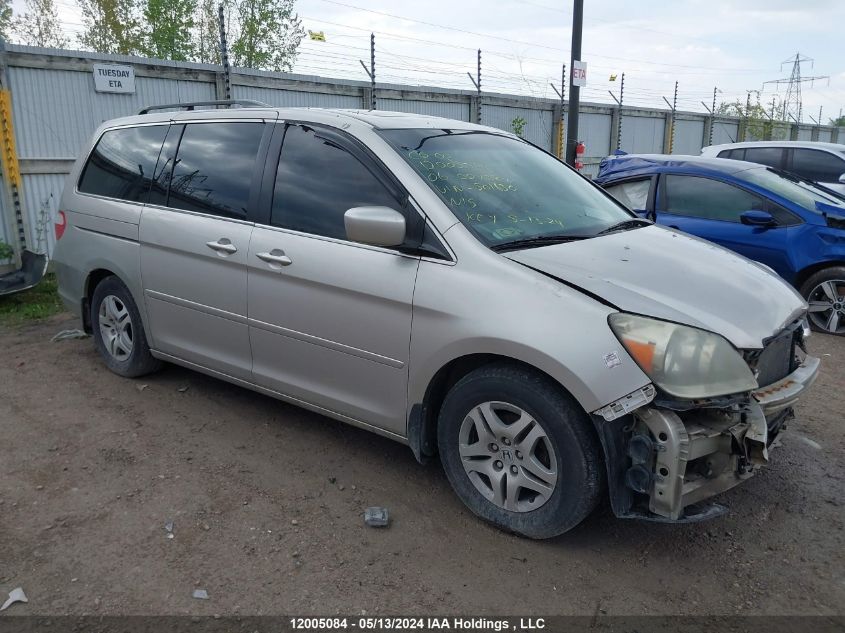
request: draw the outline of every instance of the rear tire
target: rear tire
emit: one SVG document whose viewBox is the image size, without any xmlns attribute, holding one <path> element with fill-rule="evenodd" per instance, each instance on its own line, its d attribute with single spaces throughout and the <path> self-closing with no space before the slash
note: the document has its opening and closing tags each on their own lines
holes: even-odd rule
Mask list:
<svg viewBox="0 0 845 633">
<path fill-rule="evenodd" d="M 477 369 L 460 380 L 448 393 L 440 412 L 438 423 L 438 446 L 445 472 L 455 492 L 474 514 L 504 530 L 536 539 L 552 538 L 578 525 L 597 505 L 604 483 L 604 472 L 599 443 L 587 415 L 576 401 L 556 383 L 543 374 L 517 365 L 497 364 Z"/>
<path fill-rule="evenodd" d="M 801 286 L 800 293 L 810 305 L 810 311 L 807 317 L 813 330 L 841 336 L 845 335 L 845 267 L 835 266 L 818 271 L 809 277 Z"/>
<path fill-rule="evenodd" d="M 139 311 L 130 292 L 120 279 L 115 276 L 109 276 L 101 281 L 96 287 L 92 297 L 90 316 L 95 344 L 109 369 L 118 375 L 132 378 L 151 373 L 159 369 L 162 363 L 151 355 Z"/>
</svg>

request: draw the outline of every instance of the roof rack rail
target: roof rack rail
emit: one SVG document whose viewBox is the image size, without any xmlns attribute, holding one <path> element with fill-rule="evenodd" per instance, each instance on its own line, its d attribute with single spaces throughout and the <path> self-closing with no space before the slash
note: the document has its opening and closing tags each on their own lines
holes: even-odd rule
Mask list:
<svg viewBox="0 0 845 633">
<path fill-rule="evenodd" d="M 198 106 L 228 106 L 239 105 L 242 107 L 273 107 L 268 104 L 259 101 L 244 99 L 229 99 L 225 100 L 213 100 L 160 105 L 149 106 L 142 109 L 137 113 L 140 115 L 148 114 L 152 110 L 177 109 L 191 111 Z"/>
</svg>

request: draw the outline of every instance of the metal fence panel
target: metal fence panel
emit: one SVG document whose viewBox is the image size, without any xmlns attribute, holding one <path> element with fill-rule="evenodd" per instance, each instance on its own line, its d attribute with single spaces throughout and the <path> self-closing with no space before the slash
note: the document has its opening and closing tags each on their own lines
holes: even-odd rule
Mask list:
<svg viewBox="0 0 845 633">
<path fill-rule="evenodd" d="M 771 140 L 776 140 L 780 141 L 785 140 L 790 140 L 791 133 L 791 129 L 789 125 L 781 122 L 775 122 L 772 128 Z"/>
<path fill-rule="evenodd" d="M 51 253 L 55 244 L 55 235 L 53 226 L 61 195 L 66 178 L 65 174 L 31 174 L 22 176 L 22 183 L 23 197 L 26 202 L 25 209 L 27 216 L 29 233 L 27 237 L 27 242 L 30 249 L 40 253 L 45 252 Z"/>
<path fill-rule="evenodd" d="M 699 155 L 702 148 L 705 125 L 704 120 L 685 120 L 677 119 L 676 125 L 675 137 L 673 147 L 673 154 Z"/>
<path fill-rule="evenodd" d="M 459 102 L 449 102 L 403 99 L 397 99 L 377 98 L 377 108 L 381 110 L 414 113 L 424 115 L 441 117 L 463 121 L 470 121 L 469 101 Z"/>
<path fill-rule="evenodd" d="M 234 98 L 249 99 L 263 102 L 275 107 L 309 107 L 359 109 L 363 106 L 360 98 L 348 95 L 316 93 L 303 91 L 261 87 L 237 85 L 232 85 L 232 94 Z"/>
<path fill-rule="evenodd" d="M 493 127 L 513 133 L 515 119 L 522 118 L 525 122 L 522 136 L 527 140 L 549 151 L 553 150 L 551 143 L 553 128 L 553 112 L 549 110 L 542 110 L 505 106 L 482 104 L 482 124 Z"/>
<path fill-rule="evenodd" d="M 832 130 L 828 128 L 819 128 L 818 133 L 818 141 L 823 142 L 830 142 L 832 138 Z"/>
<path fill-rule="evenodd" d="M 580 113 L 579 118 L 579 137 L 581 141 L 585 143 L 585 158 L 599 158 L 607 156 L 611 153 L 610 141 L 611 141 L 611 130 L 612 118 L 610 114 L 592 113 Z"/>
<path fill-rule="evenodd" d="M 663 150 L 665 119 L 661 118 L 625 115 L 623 119 L 623 129 L 621 149 L 629 153 L 661 153 Z"/>
<path fill-rule="evenodd" d="M 840 144 L 845 144 L 845 127 L 840 127 L 837 131 L 837 140 L 836 142 Z"/>
<path fill-rule="evenodd" d="M 812 136 L 812 127 L 800 126 L 798 132 L 797 140 L 802 141 L 810 141 Z"/>
<path fill-rule="evenodd" d="M 96 126 L 93 111 L 93 77 L 82 73 L 43 69 L 9 67 L 7 72 L 12 98 L 13 122 L 15 129 L 18 155 L 22 158 L 75 157 Z"/>
<path fill-rule="evenodd" d="M 738 123 L 733 121 L 725 121 L 717 119 L 714 124 L 713 137 L 713 144 L 716 145 L 720 144 L 733 143 L 738 141 Z"/>
</svg>

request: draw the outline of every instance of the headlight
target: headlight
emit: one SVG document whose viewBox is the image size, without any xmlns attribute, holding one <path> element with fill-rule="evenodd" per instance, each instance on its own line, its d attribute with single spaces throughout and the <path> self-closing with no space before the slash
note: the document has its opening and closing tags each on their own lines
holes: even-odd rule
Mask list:
<svg viewBox="0 0 845 633">
<path fill-rule="evenodd" d="M 609 316 L 609 325 L 630 355 L 647 375 L 662 389 L 669 394 L 680 398 L 695 399 L 738 393 L 755 389 L 759 386 L 749 367 L 737 351 L 726 339 L 714 333 L 673 323 L 622 313 L 616 313 Z"/>
</svg>

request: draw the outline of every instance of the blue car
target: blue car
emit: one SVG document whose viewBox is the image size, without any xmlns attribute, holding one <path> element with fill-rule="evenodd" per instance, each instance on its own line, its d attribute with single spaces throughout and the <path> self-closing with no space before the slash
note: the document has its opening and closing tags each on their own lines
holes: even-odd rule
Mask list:
<svg viewBox="0 0 845 633">
<path fill-rule="evenodd" d="M 811 323 L 816 330 L 845 336 L 845 198 L 794 175 L 769 167 L 742 161 L 686 156 L 652 155 L 624 155 L 603 160 L 596 181 L 625 206 L 658 223 L 709 240 L 768 266 L 794 286 L 809 303 Z"/>
</svg>

